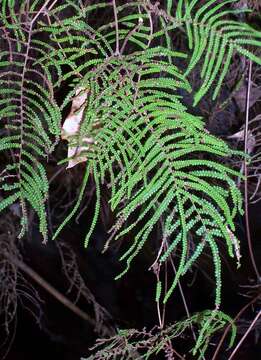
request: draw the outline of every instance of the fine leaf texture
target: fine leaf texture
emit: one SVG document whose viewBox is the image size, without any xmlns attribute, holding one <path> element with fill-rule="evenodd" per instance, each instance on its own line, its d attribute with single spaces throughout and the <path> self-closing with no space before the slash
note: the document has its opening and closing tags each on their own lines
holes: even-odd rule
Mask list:
<svg viewBox="0 0 261 360">
<path fill-rule="evenodd" d="M 43 164 L 59 139 L 61 114 L 53 96 L 53 88 L 42 66 L 35 64 L 37 59 L 42 53 L 42 49 L 37 46 L 34 41 L 37 31 L 37 23 L 41 7 L 40 2 L 32 2 L 32 8 L 28 9 L 28 22 L 22 23 L 15 6 L 15 2 L 4 0 L 1 2 L 0 25 L 1 37 L 0 70 L 0 113 L 2 129 L 0 144 L 0 151 L 9 151 L 12 162 L 6 166 L 1 173 L 0 188 L 5 198 L 0 204 L 0 209 L 4 208 L 9 204 L 19 201 L 22 213 L 21 225 L 22 224 L 21 237 L 27 228 L 27 209 L 28 205 L 32 207 L 38 216 L 39 220 L 39 228 L 46 242 L 47 236 L 47 225 L 45 205 L 48 194 L 48 182 Z M 21 3 L 20 12 L 26 11 L 25 2 Z"/>
<path fill-rule="evenodd" d="M 121 6 L 108 1 L 83 6 L 78 2 L 67 0 L 52 6 L 50 1 L 13 1 L 3 0 L 1 4 L 0 27 L 2 41 L 0 59 L 0 115 L 3 126 L 0 151 L 9 152 L 11 161 L 2 171 L 0 211 L 19 200 L 22 212 L 22 235 L 26 229 L 28 204 L 37 212 L 41 234 L 47 239 L 47 225 L 45 205 L 48 194 L 48 181 L 43 165 L 59 140 L 61 131 L 61 112 L 69 106 L 73 106 L 62 135 L 69 143 L 69 156 L 65 160 L 71 167 L 85 160 L 86 168 L 78 201 L 55 232 L 54 239 L 79 210 L 89 178 L 93 177 L 96 187 L 96 203 L 84 244 L 88 246 L 99 218 L 103 186 L 107 185 L 110 191 L 110 207 L 114 211 L 116 220 L 110 231 L 111 235 L 105 248 L 128 233 L 132 235 L 132 240 L 120 258 L 125 267 L 119 277 L 123 276 L 155 230 L 161 226 L 162 245 L 155 257 L 159 267 L 175 253 L 179 255 L 177 271 L 168 289 L 157 290 L 157 301 L 167 302 L 181 277 L 190 269 L 205 250 L 212 255 L 216 284 L 215 307 L 219 307 L 221 300 L 221 274 L 220 243 L 225 242 L 229 256 L 240 259 L 239 243 L 234 234 L 235 229 L 234 220 L 238 213 L 242 213 L 242 197 L 233 179 L 240 175 L 222 161 L 234 155 L 227 144 L 208 133 L 201 118 L 188 111 L 180 94 L 192 93 L 195 106 L 209 90 L 213 90 L 213 99 L 217 96 L 235 52 L 261 65 L 260 60 L 249 47 L 261 47 L 261 33 L 249 26 L 233 19 L 237 11 L 227 8 L 234 0 L 208 1 L 199 8 L 199 1 L 178 0 L 177 7 L 169 0 L 165 9 L 147 0 L 125 2 Z M 186 30 L 189 51 L 187 55 L 176 48 L 172 40 L 173 31 Z M 196 92 L 191 90 L 190 75 L 196 66 L 200 67 L 202 81 Z M 55 92 L 66 82 L 71 87 L 60 108 L 55 101 Z M 76 129 L 65 132 L 72 119 L 76 120 Z M 80 95 L 83 101 L 74 108 Z M 177 65 L 183 62 L 185 71 Z M 106 19 L 99 16 L 106 11 Z M 189 246 L 192 237 L 193 247 Z"/>
</svg>

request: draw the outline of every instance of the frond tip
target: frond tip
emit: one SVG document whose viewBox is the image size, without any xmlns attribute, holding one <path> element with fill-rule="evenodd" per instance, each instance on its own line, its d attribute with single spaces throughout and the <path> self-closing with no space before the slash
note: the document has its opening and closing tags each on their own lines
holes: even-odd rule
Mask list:
<svg viewBox="0 0 261 360">
<path fill-rule="evenodd" d="M 194 107 L 211 88 L 213 89 L 213 101 L 217 97 L 232 60 L 234 52 L 238 52 L 261 66 L 261 58 L 257 56 L 246 47 L 252 46 L 256 48 L 261 46 L 261 33 L 247 24 L 228 18 L 228 16 L 237 16 L 238 14 L 249 10 L 231 9 L 227 9 L 227 5 L 237 0 L 231 0 L 219 2 L 212 0 L 207 1 L 204 5 L 196 9 L 199 0 L 195 1 L 179 1 L 179 5 L 176 14 L 176 19 L 185 24 L 190 49 L 192 53 L 185 75 L 188 76 L 195 67 L 203 60 L 203 64 L 201 67 L 201 76 L 202 82 L 199 89 L 194 96 Z"/>
<path fill-rule="evenodd" d="M 1 40 L 0 71 L 0 115 L 3 126 L 3 136 L 0 141 L 0 151 L 9 151 L 11 155 L 11 162 L 4 167 L 0 181 L 0 188 L 4 195 L 4 199 L 0 203 L 0 210 L 19 200 L 22 215 L 21 220 L 22 229 L 20 236 L 24 234 L 27 227 L 27 209 L 28 205 L 36 211 L 39 221 L 39 229 L 46 242 L 47 238 L 47 225 L 45 205 L 48 195 L 48 182 L 45 169 L 42 163 L 53 150 L 59 138 L 60 130 L 61 113 L 53 97 L 53 88 L 43 67 L 35 64 L 38 56 L 42 55 L 42 50 L 34 44 L 32 33 L 37 33 L 37 17 L 32 18 L 32 25 L 24 28 L 16 16 L 15 1 L 3 1 L 1 5 L 0 22 Z M 42 7 L 36 4 L 27 7 L 28 18 L 38 10 L 40 15 Z M 20 4 L 22 11 L 24 3 Z M 10 21 L 10 14 L 13 20 Z M 4 50 L 9 48 L 9 52 Z"/>
<path fill-rule="evenodd" d="M 107 185 L 110 192 L 110 206 L 116 217 L 109 242 L 123 237 L 128 233 L 133 234 L 132 241 L 120 259 L 126 266 L 118 278 L 125 274 L 157 227 L 161 227 L 162 243 L 155 261 L 159 267 L 174 254 L 180 254 L 177 271 L 169 288 L 163 290 L 159 281 L 155 300 L 166 303 L 181 278 L 193 265 L 205 250 L 211 252 L 216 282 L 215 309 L 219 307 L 221 299 L 221 276 L 220 243 L 225 242 L 229 255 L 240 261 L 240 245 L 234 234 L 236 215 L 242 213 L 242 197 L 234 181 L 240 175 L 222 162 L 235 154 L 226 143 L 208 133 L 201 118 L 192 114 L 184 104 L 185 100 L 180 94 L 193 93 L 195 106 L 209 90 L 213 88 L 213 99 L 217 98 L 235 51 L 261 65 L 261 59 L 250 50 L 261 46 L 261 33 L 249 26 L 234 19 L 238 11 L 227 8 L 234 0 L 216 1 L 208 0 L 201 7 L 199 0 L 185 1 L 179 0 L 175 11 L 173 1 L 167 1 L 167 10 L 149 1 L 128 1 L 120 5 L 106 1 L 84 6 L 69 0 L 64 1 L 62 5 L 27 1 L 19 2 L 5 0 L 1 2 L 0 24 L 1 40 L 0 69 L 0 115 L 3 128 L 0 151 L 7 153 L 8 162 L 1 173 L 0 188 L 1 192 L 0 211 L 18 201 L 22 211 L 22 234 L 27 227 L 27 206 L 33 208 L 39 219 L 40 231 L 47 240 L 47 226 L 45 203 L 48 196 L 48 181 L 43 164 L 60 140 L 61 130 L 61 113 L 72 103 L 72 109 L 63 126 L 62 139 L 68 140 L 68 168 L 82 162 L 86 162 L 86 168 L 76 204 L 56 231 L 54 239 L 80 208 L 90 176 L 94 179 L 96 190 L 96 204 L 90 227 L 85 239 L 85 246 L 88 245 L 99 218 L 103 186 Z M 172 35 L 179 28 L 185 28 L 191 55 L 173 48 Z M 201 84 L 194 94 L 189 80 L 189 75 L 201 63 Z M 69 84 L 70 89 L 61 106 L 56 105 L 55 94 L 63 83 Z M 92 19 L 104 9 L 109 19 L 93 24 Z M 17 9 L 26 14 L 26 25 L 17 14 Z M 179 67 L 180 60 L 187 65 L 184 72 Z"/>
</svg>

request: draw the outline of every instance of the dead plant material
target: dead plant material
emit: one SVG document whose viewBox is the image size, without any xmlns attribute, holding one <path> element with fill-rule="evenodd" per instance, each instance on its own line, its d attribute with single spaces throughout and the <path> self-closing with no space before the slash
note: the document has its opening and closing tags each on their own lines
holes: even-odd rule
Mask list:
<svg viewBox="0 0 261 360">
<path fill-rule="evenodd" d="M 62 263 L 62 268 L 65 275 L 68 281 L 69 285 L 67 292 L 67 294 L 74 292 L 76 295 L 74 301 L 75 305 L 79 301 L 80 297 L 84 298 L 88 304 L 92 305 L 94 313 L 95 319 L 95 327 L 94 331 L 99 334 L 103 336 L 109 333 L 111 335 L 115 333 L 115 329 L 106 325 L 112 318 L 108 311 L 103 307 L 96 301 L 95 297 L 91 291 L 87 286 L 83 278 L 80 273 L 77 262 L 77 258 L 75 253 L 69 245 L 64 242 L 57 243 L 57 246 L 60 256 Z"/>
</svg>

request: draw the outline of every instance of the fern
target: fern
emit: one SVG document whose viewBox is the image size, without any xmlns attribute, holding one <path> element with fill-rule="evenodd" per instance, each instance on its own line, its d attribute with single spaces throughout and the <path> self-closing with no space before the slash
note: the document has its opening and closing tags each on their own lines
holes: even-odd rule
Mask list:
<svg viewBox="0 0 261 360">
<path fill-rule="evenodd" d="M 260 46 L 261 33 L 248 25 L 234 20 L 228 19 L 226 15 L 236 15 L 245 11 L 241 9 L 233 10 L 224 8 L 229 4 L 236 2 L 238 0 L 230 0 L 219 2 L 212 0 L 206 1 L 205 5 L 196 10 L 194 10 L 199 0 L 189 1 L 180 1 L 176 14 L 176 18 L 180 21 L 185 23 L 189 43 L 189 47 L 192 51 L 191 58 L 185 74 L 187 77 L 190 73 L 204 56 L 204 60 L 201 72 L 202 84 L 194 96 L 194 107 L 210 89 L 213 85 L 214 81 L 219 77 L 217 84 L 214 85 L 213 100 L 218 96 L 221 86 L 228 71 L 235 51 L 245 56 L 261 66 L 261 59 L 247 49 L 247 45 Z"/>
<path fill-rule="evenodd" d="M 219 308 L 221 300 L 221 264 L 219 252 L 220 241 L 225 241 L 230 257 L 240 258 L 238 241 L 233 233 L 235 229 L 234 220 L 237 214 L 242 212 L 242 197 L 232 178 L 240 175 L 219 161 L 235 154 L 224 142 L 208 133 L 201 118 L 191 114 L 183 103 L 180 91 L 193 93 L 195 106 L 209 90 L 213 88 L 213 100 L 217 97 L 235 51 L 258 64 L 261 60 L 248 47 L 261 47 L 261 33 L 246 24 L 230 19 L 239 12 L 225 8 L 235 0 L 219 2 L 208 0 L 200 9 L 197 0 L 187 1 L 179 0 L 175 10 L 172 1 L 168 1 L 167 11 L 147 0 L 127 2 L 120 6 L 108 1 L 82 7 L 75 2 L 67 0 L 49 8 L 49 1 L 26 1 L 18 2 L 3 0 L 1 5 L 0 28 L 2 39 L 0 61 L 0 117 L 5 125 L 0 143 L 0 151 L 9 151 L 11 162 L 2 171 L 1 190 L 5 196 L 0 203 L 0 211 L 19 199 L 22 211 L 22 235 L 26 228 L 28 203 L 39 216 L 40 231 L 47 240 L 47 225 L 45 204 L 48 194 L 48 181 L 43 165 L 59 140 L 61 113 L 81 91 L 86 95 L 78 131 L 68 139 L 69 146 L 79 149 L 81 158 L 86 159 L 87 165 L 78 201 L 54 235 L 54 239 L 76 213 L 81 203 L 89 176 L 93 176 L 96 186 L 96 204 L 90 228 L 85 239 L 85 247 L 89 242 L 99 217 L 102 184 L 107 184 L 111 191 L 110 205 L 116 216 L 116 221 L 111 230 L 112 235 L 105 248 L 132 230 L 134 234 L 132 243 L 119 260 L 125 262 L 125 268 L 117 278 L 124 275 L 159 223 L 163 223 L 162 239 L 164 243 L 156 257 L 159 267 L 180 248 L 179 265 L 171 286 L 165 290 L 164 303 L 168 301 L 182 275 L 188 271 L 206 248 L 212 253 L 216 283 L 215 309 Z M 179 28 L 186 29 L 190 53 L 186 54 L 172 48 L 172 31 Z M 66 81 L 71 87 L 60 108 L 56 105 L 54 93 Z M 202 82 L 196 92 L 192 92 L 189 76 L 196 66 L 200 67 Z M 110 14 L 109 21 L 95 27 L 91 26 L 94 13 L 105 10 Z M 188 239 L 192 234 L 195 245 L 194 253 L 188 252 Z M 177 65 L 180 59 L 187 64 L 184 72 Z M 24 23 L 18 16 L 18 12 L 27 14 Z M 162 292 L 158 284 L 157 302 Z M 71 17 L 65 17 L 66 11 L 73 13 Z"/>
<path fill-rule="evenodd" d="M 227 323 L 231 323 L 231 336 L 229 344 L 229 348 L 231 348 L 234 342 L 236 334 L 236 328 L 232 320 L 226 315 L 220 311 L 214 313 L 209 311 L 195 314 L 189 318 L 169 326 L 163 330 L 158 329 L 148 332 L 144 329 L 141 332 L 134 329 L 121 330 L 120 329 L 116 335 L 108 339 L 99 339 L 92 349 L 95 350 L 95 354 L 88 357 L 86 360 L 111 359 L 129 359 L 133 357 L 140 359 L 151 359 L 156 358 L 157 355 L 164 351 L 166 356 L 171 354 L 172 355 L 168 345 L 170 341 L 184 333 L 191 325 L 196 326 L 199 330 L 199 335 L 198 340 L 192 351 L 193 355 L 199 354 L 198 360 L 203 358 L 212 336 L 217 332 L 223 329 Z M 143 352 L 145 348 L 147 352 Z M 213 324 L 210 326 L 210 321 Z"/>
<path fill-rule="evenodd" d="M 53 96 L 53 88 L 41 66 L 35 64 L 36 60 L 41 54 L 42 50 L 37 47 L 34 42 L 34 37 L 37 33 L 36 26 L 38 18 L 41 14 L 39 4 L 33 2 L 29 20 L 23 26 L 15 13 L 14 2 L 3 0 L 0 18 L 1 27 L 0 80 L 0 105 L 1 121 L 5 126 L 0 142 L 0 151 L 6 150 L 11 153 L 12 163 L 6 166 L 1 177 L 0 187 L 6 198 L 1 202 L 0 207 L 2 209 L 19 199 L 22 212 L 22 236 L 27 226 L 27 206 L 30 205 L 38 215 L 40 229 L 45 241 L 47 237 L 47 226 L 45 204 L 48 194 L 48 182 L 45 170 L 42 163 L 52 151 L 59 138 L 61 114 Z M 20 10 L 23 11 L 25 3 L 23 3 Z"/>
<path fill-rule="evenodd" d="M 185 2 L 184 6 L 180 2 L 175 18 L 163 13 L 157 8 L 150 8 L 150 13 L 144 2 L 136 2 L 117 7 L 117 20 L 96 30 L 87 25 L 89 39 L 86 39 L 86 28 L 82 19 L 89 16 L 95 7 L 86 7 L 84 13 L 80 12 L 74 19 L 52 24 L 46 31 L 51 32 L 57 43 L 63 43 L 65 47 L 59 47 L 40 60 L 48 69 L 69 64 L 69 58 L 63 50 L 68 47 L 72 50 L 77 47 L 89 52 L 91 58 L 77 68 L 77 62 L 70 62 L 71 71 L 63 76 L 61 69 L 57 71 L 58 76 L 56 80 L 58 84 L 70 77 L 74 77 L 74 88 L 64 102 L 64 108 L 76 94 L 77 89 L 86 89 L 88 97 L 78 134 L 69 143 L 84 149 L 80 155 L 90 160 L 89 172 L 95 172 L 95 181 L 98 190 L 108 175 L 111 186 L 111 207 L 117 214 L 118 219 L 111 230 L 116 240 L 137 227 L 141 229 L 137 232 L 129 249 L 119 259 L 126 262 L 126 269 L 116 278 L 119 278 L 128 271 L 130 265 L 141 249 L 160 220 L 167 219 L 163 234 L 167 241 L 169 249 L 160 255 L 160 264 L 166 260 L 178 246 L 182 247 L 178 272 L 162 301 L 166 302 L 175 288 L 180 277 L 190 268 L 206 247 L 210 247 L 213 257 L 217 285 L 216 290 L 216 307 L 220 305 L 221 289 L 221 269 L 218 242 L 222 239 L 226 242 L 230 256 L 234 256 L 238 242 L 232 234 L 234 230 L 234 219 L 238 211 L 242 213 L 242 202 L 240 193 L 231 178 L 236 172 L 218 163 L 218 157 L 228 157 L 234 155 L 226 144 L 205 131 L 203 121 L 189 113 L 176 94 L 178 89 L 191 90 L 187 76 L 201 58 L 205 48 L 197 48 L 203 42 L 197 38 L 198 29 L 194 22 L 188 23 L 188 14 L 194 9 Z M 157 32 L 153 33 L 150 17 L 155 14 L 165 20 L 187 27 L 188 37 L 193 53 L 185 75 L 174 65 L 177 57 L 186 59 L 186 55 L 157 44 L 161 35 Z M 198 243 L 193 254 L 188 259 L 187 252 L 188 233 L 194 233 Z M 96 209 L 91 228 L 86 237 L 86 246 L 96 222 L 99 206 L 99 189 Z M 213 19 L 214 10 L 219 10 L 215 7 L 201 20 Z M 129 7 L 134 8 L 133 15 L 126 16 L 124 12 Z M 87 137 L 93 139 L 93 144 L 88 147 L 84 142 Z M 202 11 L 195 15 L 197 23 Z M 54 234 L 57 236 L 66 222 Z M 102 2 L 99 7 L 111 6 Z M 208 1 L 204 11 L 212 4 Z M 205 91 L 204 83 L 199 91 Z M 135 6 L 140 13 L 135 15 Z M 212 69 L 206 68 L 207 75 Z M 211 30 L 211 20 L 207 27 Z M 207 82 L 207 87 L 211 87 L 211 82 Z M 229 191 L 221 192 L 224 187 Z M 68 37 L 68 33 L 77 35 Z M 193 33 L 197 39 L 193 41 Z M 154 40 L 155 46 L 150 45 Z M 197 60 L 196 55 L 201 54 Z"/>
</svg>

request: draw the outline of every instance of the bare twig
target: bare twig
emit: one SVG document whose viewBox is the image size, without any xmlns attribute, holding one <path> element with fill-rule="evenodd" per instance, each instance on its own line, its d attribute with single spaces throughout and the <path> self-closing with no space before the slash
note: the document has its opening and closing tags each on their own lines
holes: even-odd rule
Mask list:
<svg viewBox="0 0 261 360">
<path fill-rule="evenodd" d="M 115 55 L 120 55 L 119 42 L 119 35 L 118 18 L 117 11 L 116 0 L 112 0 L 113 9 L 114 13 L 115 23 L 116 41 Z"/>
<path fill-rule="evenodd" d="M 185 310 L 188 319 L 189 318 L 191 317 L 190 313 L 185 296 L 180 281 L 178 281 L 178 286 L 181 296 L 182 300 Z M 174 272 L 176 277 L 177 272 L 176 267 L 173 260 L 171 256 L 170 257 L 170 261 Z M 197 340 L 197 338 L 192 324 L 191 322 L 190 326 L 194 341 L 196 342 Z M 201 354 L 203 360 L 205 360 L 205 358 L 203 354 Z"/>
<path fill-rule="evenodd" d="M 245 157 L 244 162 L 244 173 L 245 177 L 244 186 L 245 213 L 245 218 L 246 232 L 249 251 L 250 259 L 258 281 L 260 281 L 261 279 L 255 260 L 253 251 L 249 221 L 248 190 L 248 171 L 247 160 Z M 248 134 L 249 120 L 250 100 L 251 88 L 252 66 L 252 62 L 251 59 L 249 63 L 248 86 L 247 90 L 246 111 L 246 115 L 244 133 L 244 149 L 245 153 L 247 153 L 248 145 Z"/>
<path fill-rule="evenodd" d="M 85 283 L 84 279 L 82 277 L 78 267 L 76 254 L 68 244 L 61 242 L 57 242 L 57 248 L 59 252 L 62 263 L 62 268 L 65 275 L 69 283 L 69 287 L 67 291 L 67 294 L 71 292 L 74 288 L 76 291 L 74 303 L 77 303 L 81 296 L 86 299 L 87 302 L 92 305 L 94 311 L 95 317 L 96 326 L 95 331 L 98 333 L 103 335 L 103 324 L 107 321 L 112 319 L 112 317 L 107 310 L 98 303 L 94 295 Z M 114 332 L 112 330 L 112 335 Z"/>
<path fill-rule="evenodd" d="M 31 22 L 30 29 L 33 27 L 34 23 L 42 12 L 46 10 L 47 5 L 49 4 L 51 0 L 46 0 L 42 7 L 40 9 L 36 14 L 32 20 Z"/>
<path fill-rule="evenodd" d="M 78 316 L 89 323 L 95 330 L 96 327 L 96 321 L 67 298 L 50 284 L 31 268 L 26 264 L 22 261 L 14 257 L 12 257 L 11 261 L 19 268 L 30 277 L 43 288 L 61 303 L 70 310 Z M 109 336 L 113 335 L 112 328 L 107 328 L 104 324 L 102 331 L 104 335 L 108 335 Z M 5 257 L 10 257 L 7 253 Z"/>
<path fill-rule="evenodd" d="M 232 325 L 232 323 L 229 323 L 224 332 L 218 345 L 217 346 L 214 354 L 212 360 L 216 360 L 219 353 L 221 347 Z M 258 295 L 243 307 L 234 318 L 233 320 L 234 324 L 248 308 L 253 304 L 260 298 L 260 294 L 258 294 Z"/>
<path fill-rule="evenodd" d="M 143 19 L 141 18 L 140 17 L 138 24 L 131 30 L 130 31 L 125 38 L 125 39 L 122 46 L 120 50 L 120 54 L 123 54 L 126 46 L 129 40 L 132 36 L 133 35 L 139 30 L 143 23 Z"/>
<path fill-rule="evenodd" d="M 250 332 L 261 315 L 261 310 L 260 310 L 252 322 L 248 329 L 243 336 L 236 347 L 235 348 L 231 355 L 230 356 L 228 360 L 232 360 L 232 359 L 238 350 L 240 346 L 241 346 L 243 342 L 246 338 Z"/>
</svg>

